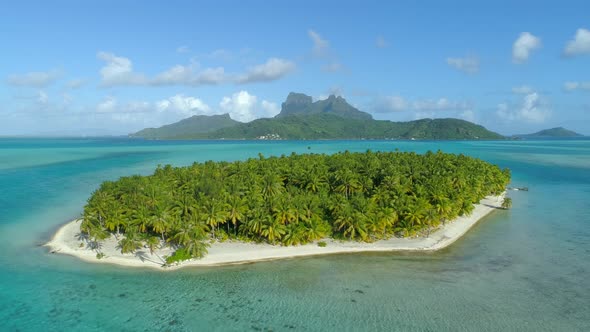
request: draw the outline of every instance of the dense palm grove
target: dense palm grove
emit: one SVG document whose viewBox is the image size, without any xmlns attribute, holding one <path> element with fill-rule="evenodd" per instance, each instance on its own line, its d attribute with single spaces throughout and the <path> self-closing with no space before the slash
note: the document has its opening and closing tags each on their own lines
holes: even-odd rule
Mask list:
<svg viewBox="0 0 590 332">
<path fill-rule="evenodd" d="M 81 231 L 95 245 L 112 235 L 117 236 L 122 253 L 131 253 L 144 246 L 153 251 L 163 245 L 169 245 L 176 250 L 167 262 L 205 256 L 210 240 L 236 239 L 286 245 L 303 244 L 329 237 L 368 242 L 395 236 L 410 236 L 429 231 L 440 224 L 472 211 L 475 204 L 488 195 L 501 193 L 510 181 L 510 172 L 481 160 L 461 155 L 428 152 L 422 155 L 414 153 L 368 151 L 364 153 L 345 152 L 332 155 L 311 154 L 252 159 L 245 161 L 196 163 L 188 167 L 159 166 L 153 175 L 125 177 L 113 182 L 105 182 L 93 194 L 85 207 Z"/>
</svg>

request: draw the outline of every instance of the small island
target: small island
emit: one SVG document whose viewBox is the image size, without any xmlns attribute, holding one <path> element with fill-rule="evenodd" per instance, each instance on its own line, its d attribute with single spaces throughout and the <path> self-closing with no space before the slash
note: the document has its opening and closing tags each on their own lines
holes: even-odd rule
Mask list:
<svg viewBox="0 0 590 332">
<path fill-rule="evenodd" d="M 561 127 L 552 128 L 543 130 L 533 133 L 529 134 L 525 134 L 515 135 L 512 137 L 519 138 L 577 138 L 584 137 L 584 135 L 578 133 L 568 129 Z"/>
<path fill-rule="evenodd" d="M 116 181 L 106 181 L 89 198 L 82 217 L 63 226 L 48 244 L 52 251 L 76 256 L 89 261 L 135 266 L 167 268 L 191 265 L 213 265 L 342 252 L 406 250 L 437 250 L 451 244 L 480 219 L 496 208 L 501 208 L 506 187 L 510 180 L 510 171 L 475 158 L 439 152 L 417 153 L 368 151 L 364 153 L 308 154 L 266 158 L 262 156 L 244 161 L 195 163 L 187 167 L 159 166 L 152 175 L 124 177 Z"/>
</svg>

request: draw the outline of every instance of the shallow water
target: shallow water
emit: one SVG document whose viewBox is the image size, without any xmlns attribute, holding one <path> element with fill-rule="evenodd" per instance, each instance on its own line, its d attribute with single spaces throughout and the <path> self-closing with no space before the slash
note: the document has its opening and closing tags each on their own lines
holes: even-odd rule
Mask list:
<svg viewBox="0 0 590 332">
<path fill-rule="evenodd" d="M 590 140 L 462 142 L 331 141 L 311 142 L 167 142 L 118 139 L 0 139 L 0 294 L 0 330 L 43 331 L 159 330 L 168 331 L 212 330 L 339 331 L 486 331 L 509 330 L 590 331 L 590 203 Z M 411 151 L 441 150 L 475 156 L 512 169 L 514 186 L 529 186 L 530 192 L 510 192 L 514 207 L 508 211 L 496 211 L 449 248 L 434 254 L 354 254 L 304 258 L 216 268 L 192 268 L 171 272 L 163 272 L 85 263 L 70 257 L 48 254 L 46 248 L 40 247 L 60 224 L 79 215 L 86 199 L 102 181 L 125 175 L 150 173 L 159 164 L 187 165 L 195 161 L 213 160 L 234 160 L 266 155 L 313 152 L 392 150 L 397 149 Z"/>
</svg>

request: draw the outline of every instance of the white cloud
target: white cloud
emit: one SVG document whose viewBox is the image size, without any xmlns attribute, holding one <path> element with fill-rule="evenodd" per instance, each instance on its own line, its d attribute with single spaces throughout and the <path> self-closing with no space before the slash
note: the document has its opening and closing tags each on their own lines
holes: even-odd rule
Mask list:
<svg viewBox="0 0 590 332">
<path fill-rule="evenodd" d="M 210 107 L 198 98 L 182 95 L 184 94 L 178 94 L 174 96 L 167 99 L 156 102 L 156 109 L 160 112 L 174 111 L 180 114 L 188 116 L 197 115 L 209 115 L 213 114 Z"/>
<path fill-rule="evenodd" d="M 312 41 L 313 43 L 313 50 L 314 54 L 320 56 L 325 55 L 325 54 L 329 49 L 329 42 L 321 37 L 316 31 L 310 29 L 309 31 L 308 29 L 308 35 Z"/>
<path fill-rule="evenodd" d="M 179 46 L 176 50 L 177 53 L 186 53 L 190 52 L 190 48 L 188 46 L 184 45 L 183 46 Z"/>
<path fill-rule="evenodd" d="M 190 83 L 193 78 L 194 74 L 194 65 L 185 66 L 177 65 L 157 75 L 152 81 L 153 84 L 158 85 L 172 85 Z"/>
<path fill-rule="evenodd" d="M 377 102 L 376 112 L 380 113 L 399 112 L 404 111 L 408 109 L 408 104 L 404 98 L 400 96 L 387 96 L 380 98 Z"/>
<path fill-rule="evenodd" d="M 107 87 L 122 85 L 143 85 L 147 86 L 180 85 L 196 86 L 205 85 L 213 85 L 232 82 L 237 83 L 266 82 L 280 79 L 294 70 L 296 66 L 294 62 L 288 60 L 276 58 L 270 58 L 265 63 L 253 66 L 247 69 L 246 73 L 236 74 L 226 74 L 225 69 L 222 67 L 200 69 L 198 63 L 192 63 L 189 65 L 176 65 L 165 71 L 158 74 L 154 78 L 149 78 L 143 74 L 134 72 L 132 62 L 127 58 L 117 56 L 111 53 L 100 52 L 97 57 L 107 63 L 101 69 L 101 85 Z"/>
<path fill-rule="evenodd" d="M 102 113 L 110 113 L 115 111 L 117 107 L 117 101 L 114 97 L 110 96 L 107 96 L 97 105 L 96 110 L 97 112 Z"/>
<path fill-rule="evenodd" d="M 66 86 L 70 89 L 77 89 L 83 86 L 86 82 L 86 80 L 82 79 L 70 79 L 66 84 Z"/>
<path fill-rule="evenodd" d="M 261 117 L 270 117 L 278 114 L 280 110 L 277 104 L 264 100 L 260 104 L 256 96 L 250 94 L 246 91 L 239 91 L 228 97 L 227 96 L 222 99 L 219 105 L 222 111 L 229 114 L 232 119 L 242 122 L 248 122 Z"/>
<path fill-rule="evenodd" d="M 590 31 L 586 29 L 581 28 L 577 30 L 574 39 L 569 41 L 566 46 L 564 51 L 564 55 L 569 56 L 574 56 L 579 55 L 590 54 Z"/>
<path fill-rule="evenodd" d="M 417 111 L 438 111 L 461 110 L 468 110 L 472 108 L 470 104 L 466 102 L 456 102 L 450 101 L 446 98 L 442 97 L 437 100 L 417 100 L 412 103 L 412 108 Z"/>
<path fill-rule="evenodd" d="M 252 121 L 255 117 L 255 109 L 257 102 L 257 97 L 249 94 L 247 91 L 242 91 L 235 93 L 230 97 L 224 97 L 220 103 L 220 108 L 224 111 L 230 114 L 231 118 L 238 121 L 245 122 Z"/>
<path fill-rule="evenodd" d="M 280 113 L 280 107 L 275 103 L 270 102 L 265 100 L 264 99 L 261 103 L 262 111 L 263 109 L 264 113 L 261 117 L 273 117 L 278 114 Z"/>
<path fill-rule="evenodd" d="M 577 90 L 585 90 L 590 91 L 590 82 L 565 82 L 564 85 L 564 90 L 568 92 L 574 91 Z"/>
<path fill-rule="evenodd" d="M 518 64 L 526 62 L 530 56 L 531 52 L 541 47 L 541 39 L 535 36 L 528 32 L 522 32 L 516 40 L 513 45 L 512 56 L 513 62 Z"/>
<path fill-rule="evenodd" d="M 38 93 L 38 97 L 37 99 L 40 104 L 45 105 L 48 103 L 48 97 L 47 93 L 41 90 Z"/>
<path fill-rule="evenodd" d="M 475 122 L 475 114 L 473 110 L 465 110 L 459 114 L 459 117 L 467 121 L 474 122 Z"/>
<path fill-rule="evenodd" d="M 451 101 L 447 98 L 431 99 L 425 99 L 410 101 L 407 100 L 401 96 L 396 95 L 394 96 L 379 97 L 375 103 L 374 111 L 378 113 L 387 113 L 409 111 L 415 112 L 416 118 L 430 117 L 431 118 L 435 117 L 436 113 L 447 112 L 464 112 L 462 113 L 456 113 L 455 117 L 466 112 L 473 112 L 473 106 L 471 103 L 464 101 Z"/>
<path fill-rule="evenodd" d="M 45 72 L 31 72 L 23 74 L 16 74 L 9 76 L 7 81 L 10 85 L 19 86 L 23 86 L 39 88 L 47 87 L 53 83 L 61 77 L 61 72 L 57 70 L 52 70 Z"/>
<path fill-rule="evenodd" d="M 134 73 L 132 62 L 128 58 L 116 56 L 112 53 L 104 52 L 99 52 L 96 57 L 106 63 L 101 69 L 100 72 L 103 86 L 128 85 L 144 85 L 148 83 L 147 78 L 142 74 Z"/>
<path fill-rule="evenodd" d="M 159 74 L 148 83 L 151 85 L 188 85 L 192 86 L 205 85 L 214 85 L 223 83 L 229 80 L 225 73 L 224 67 L 211 68 L 207 68 L 199 72 L 197 64 L 192 64 L 187 66 L 177 65 Z"/>
<path fill-rule="evenodd" d="M 197 75 L 195 80 L 192 81 L 192 85 L 197 85 L 206 84 L 211 85 L 220 84 L 226 82 L 228 78 L 223 67 L 218 67 L 214 68 L 207 68 L 202 71 Z"/>
<path fill-rule="evenodd" d="M 209 58 L 226 61 L 232 60 L 234 58 L 233 54 L 229 51 L 224 49 L 218 49 L 208 54 L 208 56 Z"/>
<path fill-rule="evenodd" d="M 520 86 L 514 87 L 513 86 L 512 91 L 514 94 L 529 94 L 535 91 L 534 90 L 532 87 L 531 87 L 527 85 L 524 85 Z"/>
<path fill-rule="evenodd" d="M 508 104 L 504 103 L 499 104 L 496 113 L 500 118 L 511 121 L 520 120 L 531 123 L 542 123 L 551 115 L 551 111 L 546 101 L 544 101 L 538 93 L 534 92 L 524 96 L 521 106 L 518 108 L 512 109 Z"/>
<path fill-rule="evenodd" d="M 238 76 L 237 81 L 238 83 L 242 83 L 263 82 L 272 81 L 283 77 L 291 72 L 295 69 L 295 64 L 292 62 L 287 60 L 276 58 L 269 58 L 266 63 L 254 66 L 249 68 L 245 73 Z"/>
<path fill-rule="evenodd" d="M 447 64 L 452 67 L 460 71 L 470 74 L 476 74 L 479 70 L 480 63 L 478 58 L 474 56 L 468 56 L 463 58 L 454 58 L 450 57 L 446 59 Z"/>
<path fill-rule="evenodd" d="M 389 46 L 389 44 L 382 36 L 378 36 L 376 40 L 375 44 L 377 48 L 385 48 Z"/>
</svg>

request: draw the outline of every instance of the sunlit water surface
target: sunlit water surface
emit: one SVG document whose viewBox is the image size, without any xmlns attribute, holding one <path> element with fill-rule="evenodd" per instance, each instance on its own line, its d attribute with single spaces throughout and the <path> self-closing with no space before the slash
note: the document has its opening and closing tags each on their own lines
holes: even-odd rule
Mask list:
<svg viewBox="0 0 590 332">
<path fill-rule="evenodd" d="M 242 330 L 305 331 L 499 331 L 590 331 L 590 140 L 471 142 L 326 141 L 318 142 L 169 142 L 116 139 L 0 139 L 0 330 L 41 331 L 147 331 Z M 102 181 L 132 174 L 149 174 L 158 164 L 187 165 L 195 161 L 247 159 L 261 153 L 268 155 L 299 153 L 332 153 L 343 150 L 362 151 L 369 150 L 442 151 L 475 156 L 513 170 L 513 185 L 530 187 L 530 192 L 510 192 L 514 205 L 510 211 L 495 211 L 451 247 L 435 254 L 357 254 L 304 258 L 216 268 L 190 268 L 170 273 L 81 262 L 71 257 L 50 254 L 41 246 L 61 224 L 79 215 L 87 198 Z"/>
</svg>

